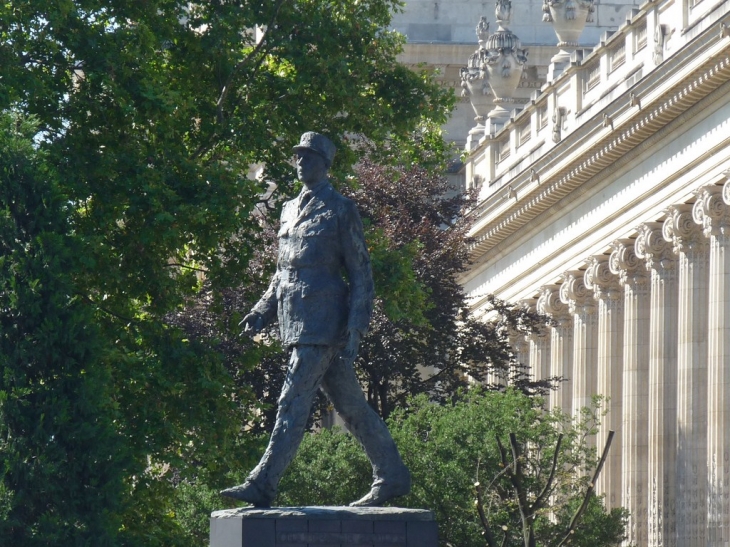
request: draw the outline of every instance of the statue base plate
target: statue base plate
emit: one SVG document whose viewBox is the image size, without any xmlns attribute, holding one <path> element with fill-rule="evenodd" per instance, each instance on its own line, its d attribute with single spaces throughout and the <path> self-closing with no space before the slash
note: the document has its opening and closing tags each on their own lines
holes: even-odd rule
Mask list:
<svg viewBox="0 0 730 547">
<path fill-rule="evenodd" d="M 217 511 L 211 513 L 210 526 L 210 547 L 438 547 L 437 526 L 432 511 L 392 507 L 336 507 L 278 507 L 267 509 L 250 507 Z"/>
</svg>

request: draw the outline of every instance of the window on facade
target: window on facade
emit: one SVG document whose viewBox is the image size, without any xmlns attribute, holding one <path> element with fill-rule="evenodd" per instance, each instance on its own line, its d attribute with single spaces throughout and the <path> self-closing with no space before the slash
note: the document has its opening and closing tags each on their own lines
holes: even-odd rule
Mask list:
<svg viewBox="0 0 730 547">
<path fill-rule="evenodd" d="M 615 70 L 619 67 L 625 63 L 625 54 L 626 52 L 625 41 L 620 44 L 612 48 L 609 55 L 610 69 L 611 72 Z"/>
<path fill-rule="evenodd" d="M 585 92 L 588 92 L 599 84 L 601 79 L 600 76 L 600 65 L 597 61 L 595 64 L 591 65 L 586 69 L 585 73 L 586 75 Z"/>
<path fill-rule="evenodd" d="M 538 131 L 544 129 L 548 124 L 548 109 L 546 104 L 538 108 Z"/>
<path fill-rule="evenodd" d="M 509 138 L 505 138 L 499 142 L 498 151 L 498 156 L 497 161 L 502 162 L 510 156 L 510 145 Z"/>
<path fill-rule="evenodd" d="M 635 31 L 635 51 L 638 51 L 646 47 L 647 43 L 647 29 L 646 25 L 645 25 Z"/>
<path fill-rule="evenodd" d="M 518 146 L 521 146 L 531 139 L 531 124 L 529 120 L 527 122 L 518 127 Z"/>
</svg>

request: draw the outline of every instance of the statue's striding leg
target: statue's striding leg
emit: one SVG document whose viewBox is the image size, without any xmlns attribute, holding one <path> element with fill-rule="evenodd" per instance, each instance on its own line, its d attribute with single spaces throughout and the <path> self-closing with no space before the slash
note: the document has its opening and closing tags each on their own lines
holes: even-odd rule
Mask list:
<svg viewBox="0 0 730 547">
<path fill-rule="evenodd" d="M 371 492 L 362 499 L 351 505 L 380 505 L 391 498 L 407 494 L 410 489 L 410 474 L 403 462 L 385 423 L 366 401 L 361 388 L 351 364 L 340 360 L 335 360 L 327 371 L 322 381 L 322 389 L 345 422 L 346 427 L 355 437 L 363 447 L 372 465 L 374 482 Z"/>
<path fill-rule="evenodd" d="M 336 348 L 319 345 L 300 345 L 292 348 L 288 373 L 278 403 L 278 409 L 276 421 L 268 446 L 258 465 L 249 475 L 245 484 L 221 493 L 261 506 L 268 506 L 275 498 L 278 484 L 286 469 L 293 459 L 302 440 L 313 401 L 324 375 L 336 352 Z M 254 492 L 247 497 L 235 493 L 247 489 Z"/>
</svg>

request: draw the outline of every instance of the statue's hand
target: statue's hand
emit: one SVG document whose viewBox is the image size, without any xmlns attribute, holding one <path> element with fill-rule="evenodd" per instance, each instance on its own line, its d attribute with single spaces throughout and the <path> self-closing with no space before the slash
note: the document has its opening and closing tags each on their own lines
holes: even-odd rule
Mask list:
<svg viewBox="0 0 730 547">
<path fill-rule="evenodd" d="M 251 312 L 243 318 L 239 325 L 243 327 L 243 332 L 252 336 L 260 332 L 264 327 L 264 320 L 262 316 L 257 312 Z"/>
<path fill-rule="evenodd" d="M 360 333 L 355 330 L 348 330 L 348 338 L 345 346 L 341 354 L 341 359 L 352 362 L 355 358 L 357 354 L 360 342 Z"/>
</svg>

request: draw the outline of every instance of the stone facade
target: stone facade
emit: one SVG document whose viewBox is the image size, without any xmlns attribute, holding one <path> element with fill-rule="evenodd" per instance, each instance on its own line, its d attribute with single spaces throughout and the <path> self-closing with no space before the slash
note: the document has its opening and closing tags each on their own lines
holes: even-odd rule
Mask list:
<svg viewBox="0 0 730 547">
<path fill-rule="evenodd" d="M 406 0 L 403 11 L 393 15 L 392 28 L 407 36 L 407 42 L 399 60 L 405 64 L 416 68 L 424 66 L 435 74 L 435 79 L 440 85 L 453 89 L 458 99 L 457 106 L 450 119 L 444 127 L 447 137 L 461 148 L 465 146 L 468 131 L 474 124 L 474 115 L 467 98 L 461 97 L 461 83 L 459 72 L 477 45 L 475 28 L 481 16 L 486 16 L 493 30 L 497 30 L 494 0 L 486 1 L 462 0 Z M 529 58 L 516 94 L 518 106 L 528 103 L 532 93 L 545 84 L 550 60 L 558 51 L 558 40 L 550 24 L 542 22 L 543 14 L 543 0 L 513 0 L 514 15 L 510 28 L 521 40 L 523 45 L 529 49 Z M 587 24 L 579 40 L 580 46 L 593 47 L 605 32 L 615 31 L 639 0 L 613 0 L 609 2 L 597 2 L 593 22 Z"/>
<path fill-rule="evenodd" d="M 574 413 L 595 394 L 610 395 L 609 414 L 595 442 L 601 443 L 610 428 L 617 433 L 599 488 L 611 508 L 622 504 L 630 510 L 629 541 L 640 547 L 717 547 L 730 545 L 730 239 L 730 0 L 653 0 L 623 14 L 616 32 L 602 34 L 593 48 L 579 47 L 559 71 L 548 66 L 546 83 L 506 123 L 487 132 L 468 150 L 464 171 L 467 186 L 479 188 L 480 202 L 473 212 L 473 265 L 461 280 L 478 315 L 487 294 L 532 306 L 556 319 L 543 340 L 527 340 L 537 348 L 526 354 L 537 375 L 561 374 L 570 379 L 548 402 Z M 530 34 L 515 21 L 511 27 L 528 47 Z M 607 4 L 597 4 L 597 21 L 605 20 Z M 464 2 L 463 14 L 481 3 Z M 453 22 L 452 36 L 462 30 Z M 416 3 L 424 10 L 435 3 Z M 597 38 L 590 31 L 580 40 Z M 469 21 L 473 28 L 480 12 Z"/>
</svg>

